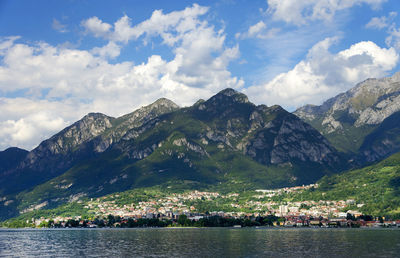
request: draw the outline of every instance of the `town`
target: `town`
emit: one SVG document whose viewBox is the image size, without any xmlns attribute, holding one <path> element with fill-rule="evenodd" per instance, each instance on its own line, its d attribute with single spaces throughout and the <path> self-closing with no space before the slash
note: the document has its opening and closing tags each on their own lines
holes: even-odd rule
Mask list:
<svg viewBox="0 0 400 258">
<path fill-rule="evenodd" d="M 43 217 L 26 221 L 26 225 L 37 227 L 142 227 L 149 226 L 153 227 L 176 226 L 272 226 L 295 227 L 400 227 L 400 221 L 387 220 L 383 217 L 374 217 L 363 214 L 355 208 L 360 208 L 365 204 L 359 203 L 352 199 L 335 201 L 322 200 L 318 201 L 307 200 L 303 201 L 288 201 L 281 197 L 288 194 L 300 192 L 312 188 L 318 188 L 317 184 L 268 190 L 259 189 L 246 196 L 242 196 L 238 193 L 231 193 L 224 195 L 217 192 L 195 191 L 162 195 L 150 195 L 146 200 L 134 202 L 120 202 L 120 194 L 97 198 L 92 198 L 86 202 L 84 207 L 91 216 Z M 209 210 L 214 208 L 219 210 Z"/>
</svg>

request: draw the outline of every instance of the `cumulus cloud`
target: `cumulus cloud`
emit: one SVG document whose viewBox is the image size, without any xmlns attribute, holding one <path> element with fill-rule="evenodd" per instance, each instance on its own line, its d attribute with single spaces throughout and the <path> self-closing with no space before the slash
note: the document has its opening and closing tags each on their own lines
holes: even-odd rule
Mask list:
<svg viewBox="0 0 400 258">
<path fill-rule="evenodd" d="M 0 98 L 0 109 L 3 111 L 0 115 L 0 130 L 1 148 L 4 148 L 8 146 L 19 146 L 28 149 L 35 147 L 38 143 L 38 139 L 42 139 L 49 138 L 55 131 L 59 131 L 70 123 L 71 119 L 75 117 L 80 111 L 73 108 L 73 105 L 67 105 L 66 103 L 43 100 L 38 101 L 25 98 Z"/>
<path fill-rule="evenodd" d="M 136 40 L 143 35 L 145 44 L 151 36 L 161 36 L 165 44 L 172 46 L 182 39 L 181 36 L 187 32 L 193 31 L 195 29 L 199 26 L 204 26 L 206 21 L 200 21 L 198 18 L 208 12 L 209 8 L 193 4 L 193 6 L 188 7 L 181 11 L 175 11 L 165 14 L 164 14 L 162 10 L 155 10 L 152 14 L 150 18 L 132 27 L 132 21 L 126 14 L 113 24 L 113 26 L 100 20 L 98 17 L 92 17 L 82 22 L 82 26 L 90 33 L 97 37 L 106 39 L 111 41 L 127 43 L 130 40 Z"/>
<path fill-rule="evenodd" d="M 338 11 L 350 8 L 356 5 L 367 4 L 373 8 L 377 8 L 387 0 L 267 0 L 268 6 L 267 12 L 271 14 L 275 20 L 281 20 L 299 26 L 311 21 L 321 20 L 322 21 L 330 21 Z"/>
<path fill-rule="evenodd" d="M 8 37 L 0 37 L 0 56 L 1 56 L 5 55 L 6 51 L 13 45 L 16 40 L 20 39 L 20 37 L 18 36 L 10 36 Z"/>
<path fill-rule="evenodd" d="M 83 21 L 82 21 L 81 25 L 85 28 L 87 33 L 90 33 L 97 37 L 107 37 L 112 26 L 110 24 L 103 22 L 97 17 L 96 18 L 95 16 Z"/>
<path fill-rule="evenodd" d="M 102 47 L 94 47 L 91 52 L 96 55 L 100 56 L 104 58 L 114 58 L 119 56 L 120 54 L 121 48 L 122 47 L 114 42 L 110 41 L 108 44 Z"/>
<path fill-rule="evenodd" d="M 21 98 L 0 98 L 0 107 L 3 112 L 0 116 L 0 149 L 10 146 L 17 146 L 30 149 L 46 138 L 89 112 L 100 112 L 113 116 L 117 116 L 128 113 L 141 106 L 149 104 L 161 97 L 166 97 L 183 106 L 192 104 L 200 98 L 207 98 L 222 89 L 228 87 L 239 89 L 243 86 L 243 81 L 231 75 L 227 68 L 230 62 L 239 56 L 239 46 L 226 47 L 224 30 L 218 30 L 197 16 L 209 9 L 195 5 L 182 11 L 164 14 L 160 11 L 155 11 L 149 19 L 134 26 L 126 25 L 132 23 L 124 16 L 111 27 L 97 18 L 92 18 L 83 22 L 88 32 L 100 37 L 111 37 L 106 45 L 88 50 L 62 48 L 41 42 L 33 44 L 20 43 L 14 38 L 3 39 L 0 43 L 0 50 L 2 61 L 0 68 L 0 94 L 23 92 Z M 158 55 L 151 55 L 145 62 L 137 64 L 130 62 L 109 62 L 107 58 L 113 58 L 119 55 L 122 45 L 125 41 L 134 40 L 135 37 L 122 38 L 124 29 L 133 29 L 144 32 L 138 35 L 145 35 L 146 40 L 152 40 L 152 37 L 161 37 L 166 45 L 170 48 L 173 58 L 169 61 Z M 163 27 L 157 27 L 163 23 Z"/>
<path fill-rule="evenodd" d="M 381 48 L 371 41 L 364 41 L 353 45 L 349 48 L 334 54 L 329 51 L 330 46 L 339 40 L 336 38 L 327 38 L 315 45 L 310 49 L 305 60 L 298 63 L 293 69 L 288 72 L 280 74 L 269 82 L 264 84 L 250 87 L 244 91 L 253 99 L 259 103 L 266 103 L 270 105 L 278 103 L 290 109 L 306 104 L 319 104 L 325 100 L 326 96 L 333 96 L 352 87 L 357 83 L 367 78 L 374 77 L 381 77 L 394 68 L 398 63 L 399 57 L 394 48 Z"/>
</svg>

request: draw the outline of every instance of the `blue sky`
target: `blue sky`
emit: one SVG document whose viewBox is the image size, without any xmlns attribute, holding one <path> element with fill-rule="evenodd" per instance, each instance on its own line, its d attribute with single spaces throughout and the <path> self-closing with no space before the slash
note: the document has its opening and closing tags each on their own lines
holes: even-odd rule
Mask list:
<svg viewBox="0 0 400 258">
<path fill-rule="evenodd" d="M 400 54 L 400 0 L 266 0 L 168 1 L 104 1 L 94 0 L 44 1 L 0 0 L 0 113 L 0 150 L 13 146 L 31 149 L 50 136 L 90 112 L 101 112 L 111 116 L 119 116 L 151 103 L 161 97 L 167 97 L 182 106 L 190 105 L 200 98 L 206 99 L 226 87 L 231 87 L 246 94 L 253 103 L 271 105 L 278 104 L 291 111 L 305 104 L 318 104 L 368 78 L 389 76 L 399 70 Z"/>
</svg>

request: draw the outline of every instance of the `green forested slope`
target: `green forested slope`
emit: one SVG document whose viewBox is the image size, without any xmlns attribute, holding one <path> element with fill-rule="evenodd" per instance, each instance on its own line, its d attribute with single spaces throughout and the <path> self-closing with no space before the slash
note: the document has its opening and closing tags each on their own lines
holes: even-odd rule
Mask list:
<svg viewBox="0 0 400 258">
<path fill-rule="evenodd" d="M 300 199 L 321 200 L 341 200 L 354 199 L 358 203 L 365 204 L 360 208 L 356 208 L 367 214 L 379 216 L 384 215 L 388 215 L 400 217 L 400 152 L 378 163 L 361 169 L 354 170 L 339 174 L 325 177 L 318 181 L 319 187 L 314 190 L 305 191 L 304 193 L 295 197 Z"/>
</svg>

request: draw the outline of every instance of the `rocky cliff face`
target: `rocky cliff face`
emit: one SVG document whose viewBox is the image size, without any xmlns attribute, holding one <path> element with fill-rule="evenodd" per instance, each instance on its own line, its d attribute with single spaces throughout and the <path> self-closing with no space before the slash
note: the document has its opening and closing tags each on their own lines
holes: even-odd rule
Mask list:
<svg viewBox="0 0 400 258">
<path fill-rule="evenodd" d="M 293 162 L 313 162 L 327 165 L 331 165 L 338 162 L 338 157 L 336 151 L 324 137 L 316 130 L 279 106 L 268 107 L 264 105 L 256 106 L 248 101 L 246 96 L 231 89 L 226 89 L 198 106 L 194 113 L 203 121 L 208 124 L 207 133 L 203 137 L 209 141 L 214 141 L 236 151 L 240 151 L 260 163 L 265 165 L 278 164 L 287 164 Z"/>
<path fill-rule="evenodd" d="M 377 125 L 392 114 L 400 110 L 400 71 L 391 77 L 379 79 L 369 79 L 360 83 L 345 93 L 339 95 L 325 102 L 320 106 L 307 105 L 296 110 L 294 114 L 307 121 L 312 121 L 318 119 L 322 120 L 321 126 L 324 133 L 329 133 L 343 128 L 341 117 L 338 113 L 344 112 L 354 118 L 353 124 L 356 128 L 365 125 Z"/>
<path fill-rule="evenodd" d="M 265 124 L 263 128 L 256 133 L 254 137 L 245 145 L 247 154 L 259 160 L 259 162 L 266 164 L 279 164 L 291 162 L 295 160 L 303 162 L 315 162 L 321 164 L 333 165 L 339 158 L 335 155 L 336 151 L 325 138 L 316 131 L 316 130 L 293 115 L 285 113 L 281 119 L 276 119 Z"/>
<path fill-rule="evenodd" d="M 7 187 L 7 183 L 5 179 L 0 179 L 0 187 L 12 188 L 7 190 L 13 191 L 17 191 L 59 175 L 63 173 L 77 163 L 83 160 L 94 157 L 108 149 L 114 142 L 119 140 L 129 129 L 137 127 L 157 116 L 178 109 L 177 105 L 171 101 L 166 99 L 160 99 L 152 104 L 141 108 L 127 115 L 117 118 L 110 117 L 100 113 L 90 113 L 81 119 L 50 138 L 44 141 L 36 148 L 27 154 L 25 158 L 19 161 L 16 165 L 3 170 L 3 174 L 15 178 L 25 177 L 27 178 L 32 177 L 31 183 L 27 182 L 23 184 L 11 184 Z"/>
<path fill-rule="evenodd" d="M 66 156 L 69 156 L 81 148 L 83 144 L 87 143 L 103 133 L 108 129 L 111 128 L 114 119 L 103 114 L 97 113 L 90 113 L 72 125 L 66 128 L 49 139 L 42 142 L 38 147 L 31 151 L 21 165 L 21 167 L 31 167 L 41 170 L 41 163 L 46 163 L 54 157 L 60 157 L 61 159 L 65 158 L 65 160 L 61 163 L 68 162 Z"/>
<path fill-rule="evenodd" d="M 311 124 L 330 140 L 335 146 L 344 151 L 357 152 L 367 134 L 391 115 L 400 110 L 400 71 L 391 77 L 379 79 L 369 79 L 360 83 L 348 91 L 326 101 L 320 106 L 307 105 L 296 110 L 294 114 Z"/>
<path fill-rule="evenodd" d="M 133 128 L 139 127 L 146 122 L 159 116 L 163 114 L 175 111 L 180 107 L 170 100 L 162 98 L 149 105 L 141 108 L 129 114 L 123 116 L 117 119 L 116 125 L 110 133 L 112 137 L 113 141 L 119 141 L 127 132 Z"/>
</svg>

